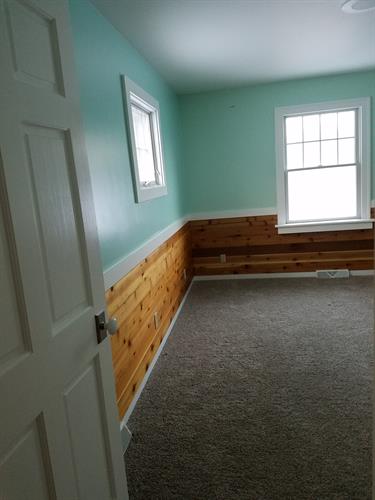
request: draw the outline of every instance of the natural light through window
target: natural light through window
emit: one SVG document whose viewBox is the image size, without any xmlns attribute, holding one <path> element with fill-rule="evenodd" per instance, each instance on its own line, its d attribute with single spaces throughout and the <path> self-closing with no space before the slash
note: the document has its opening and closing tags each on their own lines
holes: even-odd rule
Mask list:
<svg viewBox="0 0 375 500">
<path fill-rule="evenodd" d="M 150 119 L 150 113 L 132 104 L 131 108 L 134 127 L 135 142 L 136 148 L 137 161 L 139 168 L 139 177 L 142 185 L 146 186 L 156 182 L 156 177 L 155 166 L 152 142 L 152 131 Z"/>
<path fill-rule="evenodd" d="M 349 218 L 357 217 L 356 160 L 356 110 L 349 110 L 340 112 L 313 114 L 285 118 L 288 182 L 289 212 L 289 221 L 299 221 Z M 319 195 L 319 203 L 315 202 Z"/>
<path fill-rule="evenodd" d="M 305 224 L 305 230 L 318 230 L 317 223 L 355 223 L 369 218 L 369 146 L 367 125 L 369 112 L 366 99 L 351 103 L 329 103 L 276 109 L 276 138 L 278 169 L 278 191 L 279 227 L 289 233 L 295 225 Z"/>
<path fill-rule="evenodd" d="M 143 202 L 167 194 L 164 171 L 161 136 L 160 129 L 159 106 L 158 102 L 141 88 L 129 79 L 125 77 L 123 79 L 126 98 L 126 109 L 128 121 L 128 131 L 130 140 L 133 172 L 133 178 L 137 202 Z"/>
</svg>

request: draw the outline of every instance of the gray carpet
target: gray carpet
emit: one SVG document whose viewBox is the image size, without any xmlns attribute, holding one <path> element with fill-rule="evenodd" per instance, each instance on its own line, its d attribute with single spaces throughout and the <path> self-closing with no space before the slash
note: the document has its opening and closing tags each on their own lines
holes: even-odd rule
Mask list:
<svg viewBox="0 0 375 500">
<path fill-rule="evenodd" d="M 165 348 L 129 421 L 133 437 L 126 456 L 130 500 L 175 499 L 321 500 L 326 499 L 354 500 L 371 498 L 371 419 L 373 283 L 371 277 L 334 280 L 300 279 L 195 282 Z"/>
</svg>

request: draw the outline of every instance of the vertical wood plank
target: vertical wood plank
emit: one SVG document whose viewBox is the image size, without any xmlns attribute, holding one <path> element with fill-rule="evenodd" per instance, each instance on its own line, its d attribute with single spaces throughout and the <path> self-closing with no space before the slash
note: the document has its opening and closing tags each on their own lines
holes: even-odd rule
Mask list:
<svg viewBox="0 0 375 500">
<path fill-rule="evenodd" d="M 118 331 L 111 339 L 117 398 L 120 419 L 123 417 L 147 371 L 192 279 L 191 236 L 189 223 L 186 225 L 160 246 L 105 293 L 109 314 L 117 317 L 119 326 Z M 158 324 L 153 320 L 156 312 L 158 317 Z"/>
</svg>

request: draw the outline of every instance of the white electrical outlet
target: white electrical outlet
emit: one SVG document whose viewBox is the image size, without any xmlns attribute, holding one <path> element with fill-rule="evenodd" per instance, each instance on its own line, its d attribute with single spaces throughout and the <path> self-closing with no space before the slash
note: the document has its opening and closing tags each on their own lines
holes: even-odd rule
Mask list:
<svg viewBox="0 0 375 500">
<path fill-rule="evenodd" d="M 318 278 L 328 279 L 339 278 L 348 278 L 350 277 L 350 273 L 348 269 L 338 269 L 336 270 L 322 270 L 316 271 L 317 277 Z"/>
<path fill-rule="evenodd" d="M 160 320 L 158 312 L 156 312 L 158 311 L 154 312 L 154 325 L 156 329 L 158 328 L 160 324 Z"/>
<path fill-rule="evenodd" d="M 225 263 L 226 261 L 226 254 L 220 254 L 220 261 L 221 263 Z"/>
</svg>

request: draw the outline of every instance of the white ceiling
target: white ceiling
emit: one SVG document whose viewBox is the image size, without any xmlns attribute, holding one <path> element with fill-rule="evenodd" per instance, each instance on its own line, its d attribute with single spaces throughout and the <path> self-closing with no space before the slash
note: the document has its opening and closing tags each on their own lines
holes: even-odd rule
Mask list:
<svg viewBox="0 0 375 500">
<path fill-rule="evenodd" d="M 179 93 L 186 93 L 301 77 L 330 74 L 366 69 L 375 67 L 375 11 L 357 14 L 345 14 L 341 9 L 342 0 L 90 0 L 101 12 L 133 45 Z"/>
</svg>

